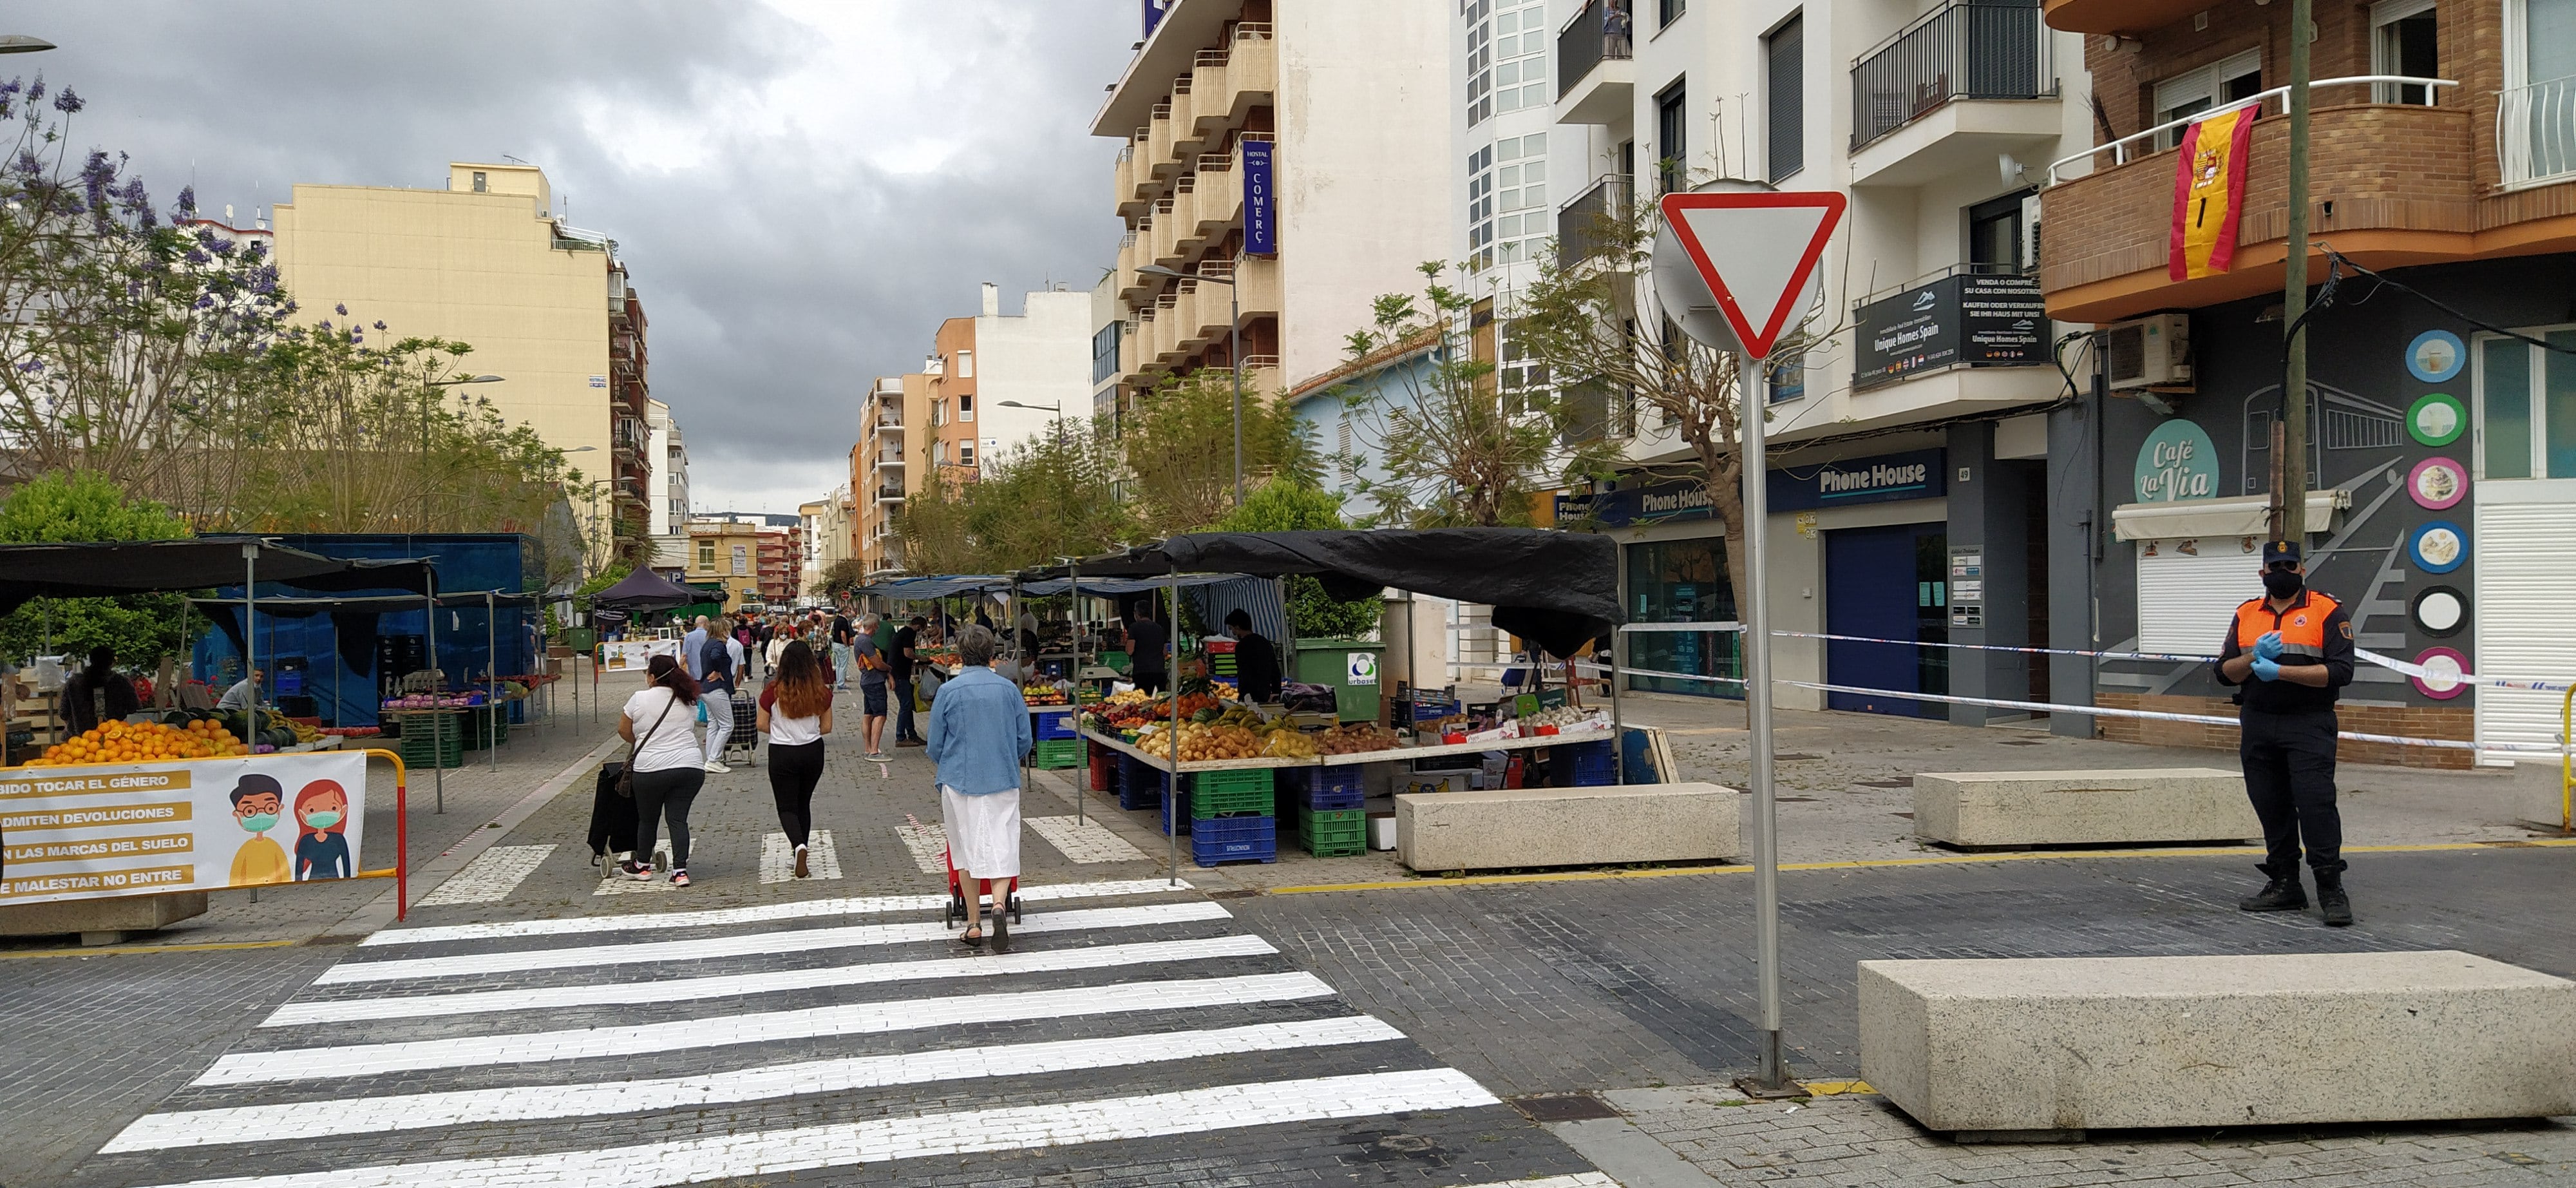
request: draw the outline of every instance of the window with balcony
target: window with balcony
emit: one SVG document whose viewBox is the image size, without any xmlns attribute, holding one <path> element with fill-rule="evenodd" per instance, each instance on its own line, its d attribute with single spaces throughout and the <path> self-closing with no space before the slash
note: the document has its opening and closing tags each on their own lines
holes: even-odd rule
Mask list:
<svg viewBox="0 0 2576 1188">
<path fill-rule="evenodd" d="M 2380 0 L 2371 7 L 2372 35 L 2372 73 L 2422 78 L 2438 77 L 2440 67 L 2434 0 Z M 2374 101 L 2385 103 L 2425 104 L 2433 100 L 2430 87 L 2407 84 L 2379 84 L 2374 87 Z"/>
<path fill-rule="evenodd" d="M 1956 100 L 2029 100 L 2055 92 L 2056 84 L 2047 62 L 2047 32 L 2037 0 L 1949 0 L 1916 19 L 1856 62 L 1853 68 L 1853 126 L 1851 144 L 1855 150 Z"/>
<path fill-rule="evenodd" d="M 1121 373 L 1120 358 L 1121 333 L 1124 327 L 1124 322 L 1112 321 L 1095 333 L 1092 344 L 1092 380 L 1095 385 L 1109 381 Z"/>
<path fill-rule="evenodd" d="M 2029 271 L 2035 264 L 2035 253 L 2025 241 L 2025 210 L 2036 193 L 2035 189 L 2014 192 L 1968 208 L 1968 260 L 1978 271 L 2019 273 Z"/>
<path fill-rule="evenodd" d="M 2499 146 L 2504 184 L 2513 185 L 2562 179 L 2576 174 L 2576 0 L 2505 0 L 2505 85 L 2498 107 Z"/>
<path fill-rule="evenodd" d="M 2154 88 L 2155 122 L 2160 124 L 2180 119 L 2208 109 L 2250 98 L 2262 91 L 2260 50 L 2248 50 L 2220 61 L 2161 81 Z M 2158 149 L 2171 149 L 2179 143 L 2180 128 L 2169 130 L 2158 137 Z"/>
<path fill-rule="evenodd" d="M 1573 21 L 1566 24 L 1557 39 L 1558 93 L 1572 92 L 1602 61 L 1623 61 L 1633 58 L 1633 18 L 1631 12 L 1632 0 L 1587 0 Z"/>
<path fill-rule="evenodd" d="M 1687 94 L 1684 82 L 1677 82 L 1657 96 L 1657 145 L 1660 192 L 1673 192 L 1687 189 Z"/>
<path fill-rule="evenodd" d="M 1765 58 L 1766 148 L 1769 180 L 1775 184 L 1802 170 L 1804 161 L 1803 16 L 1794 14 L 1764 37 Z"/>
</svg>

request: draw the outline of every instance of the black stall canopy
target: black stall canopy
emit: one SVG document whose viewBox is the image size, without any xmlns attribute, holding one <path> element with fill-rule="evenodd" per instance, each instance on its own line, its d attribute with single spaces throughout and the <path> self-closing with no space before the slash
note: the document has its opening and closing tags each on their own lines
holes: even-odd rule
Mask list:
<svg viewBox="0 0 2576 1188">
<path fill-rule="evenodd" d="M 367 560 L 329 558 L 255 537 L 232 536 L 137 542 L 0 544 L 0 613 L 39 597 L 98 597 L 191 590 L 239 584 L 246 579 L 320 592 L 393 589 L 428 595 L 435 587 L 429 561 L 421 559 Z"/>
<path fill-rule="evenodd" d="M 610 587 L 591 596 L 589 600 L 593 608 L 632 611 L 658 610 L 722 600 L 722 595 L 672 581 L 646 567 L 639 567 Z"/>
<path fill-rule="evenodd" d="M 1411 530 L 1317 530 L 1256 533 L 1195 533 L 1020 574 L 1024 582 L 1063 579 L 1077 572 L 1087 588 L 1093 578 L 1143 578 L 1192 573 L 1313 576 L 1336 599 L 1359 599 L 1390 587 L 1429 596 L 1492 606 L 1494 626 L 1532 641 L 1562 659 L 1609 632 L 1622 619 L 1617 590 L 1618 545 L 1605 536 L 1516 528 L 1448 528 Z"/>
</svg>

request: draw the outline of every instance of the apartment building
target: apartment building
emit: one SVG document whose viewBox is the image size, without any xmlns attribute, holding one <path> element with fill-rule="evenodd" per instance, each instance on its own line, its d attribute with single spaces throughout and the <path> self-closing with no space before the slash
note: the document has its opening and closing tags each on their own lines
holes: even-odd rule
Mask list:
<svg viewBox="0 0 2576 1188">
<path fill-rule="evenodd" d="M 612 238 L 566 225 L 555 213 L 550 185 L 542 170 L 526 165 L 454 162 L 445 189 L 298 183 L 291 202 L 274 207 L 275 248 L 282 279 L 308 316 L 384 323 L 393 335 L 448 338 L 474 346 L 463 367 L 501 380 L 455 391 L 491 400 L 509 421 L 526 423 L 554 448 L 600 455 L 581 467 L 609 479 L 613 493 L 596 519 L 582 511 L 586 534 L 639 544 L 650 529 L 647 332 L 643 306 Z"/>
<path fill-rule="evenodd" d="M 684 435 L 666 402 L 648 399 L 646 407 L 647 455 L 652 464 L 646 481 L 650 535 L 659 539 L 671 535 L 690 518 L 690 501 L 688 464 Z"/>
<path fill-rule="evenodd" d="M 1056 417 L 1086 417 L 1092 396 L 1089 360 L 1094 333 L 1091 295 L 1061 286 L 1025 294 L 1022 313 L 1005 316 L 1001 311 L 998 285 L 981 285 L 981 311 L 977 316 L 946 319 L 937 329 L 924 370 L 932 379 L 929 432 L 921 443 L 931 468 L 956 468 L 969 477 L 989 461 L 1045 433 Z"/>
<path fill-rule="evenodd" d="M 2576 0 L 2385 0 L 2315 7 L 2310 173 L 2310 282 L 2329 281 L 2325 247 L 2390 283 L 2349 273 L 2307 321 L 2309 450 L 2302 460 L 2313 495 L 2302 515 L 2313 583 L 2349 608 L 2357 644 L 2430 670 L 2562 679 L 2576 669 L 2576 637 L 2555 621 L 2576 564 L 2576 327 Z M 2274 468 L 2272 426 L 2285 408 L 2281 354 L 2286 248 L 2288 6 L 2045 0 L 2049 25 L 2082 38 L 2101 105 L 2102 144 L 2058 163 L 2039 198 L 2046 244 L 2038 276 L 2051 316 L 2106 327 L 2110 365 L 2097 395 L 2051 416 L 2049 483 L 2069 482 L 2051 524 L 2052 598 L 2099 612 L 2059 620 L 2058 646 L 2201 652 L 2215 645 L 2227 606 L 2248 594 Z M 2345 729 L 2554 747 L 2561 727 L 2558 695 L 2430 680 L 2364 664 L 2343 703 Z M 2232 106 L 2255 110 L 2231 267 L 2177 281 L 2169 270 L 2178 136 L 2186 122 Z M 2224 692 L 2188 665 L 2115 661 L 2099 667 L 2101 703 L 2211 713 Z M 2121 737 L 2167 738 L 2156 723 L 2108 726 Z M 2082 660 L 2058 662 L 2062 684 L 2081 679 Z M 2375 761 L 2424 760 L 2421 748 Z"/>
<path fill-rule="evenodd" d="M 907 496 L 918 488 L 930 465 L 914 438 L 928 441 L 934 374 L 925 371 L 873 380 L 861 406 L 859 439 L 851 451 L 850 486 L 855 504 L 850 554 L 861 559 L 870 574 L 898 571 L 903 567 L 901 542 L 893 526 Z"/>
<path fill-rule="evenodd" d="M 2049 635 L 2044 531 L 2049 424 L 2038 411 L 2068 394 L 2040 302 L 2033 200 L 2051 161 L 2092 143 L 2082 37 L 2044 25 L 2038 0 L 1941 0 L 1901 3 L 1676 0 L 1470 1 L 1452 30 L 1469 130 L 1461 192 L 1502 276 L 1552 234 L 1561 265 L 1583 265 L 1598 216 L 1722 178 L 1849 195 L 1848 215 L 1827 256 L 1814 326 L 1832 333 L 1801 358 L 1776 360 L 1762 387 L 1772 442 L 1770 580 L 1776 627 L 1904 643 L 1777 642 L 1778 676 L 1900 692 L 2025 698 L 2048 693 L 2048 672 L 2007 653 L 1954 653 L 1913 643 L 2025 644 Z M 1690 479 L 1636 477 L 1570 495 L 1565 504 L 1623 542 L 1625 602 L 1632 620 L 1714 621 L 1736 616 L 1721 532 Z M 1640 637 L 1630 658 L 1642 668 L 1718 676 L 1736 671 L 1734 638 L 1677 633 Z M 1982 712 L 1905 698 L 1781 689 L 1782 705 L 1983 720 Z M 1688 463 L 1689 455 L 1655 417 L 1641 413 L 1627 455 L 1638 465 Z M 1538 146 L 1507 106 L 1527 111 L 1530 87 L 1552 90 L 1553 126 Z M 1734 696 L 1727 684 L 1638 677 L 1640 688 Z M 1661 315 L 1641 291 L 1640 319 Z"/>
<path fill-rule="evenodd" d="M 857 538 L 857 503 L 851 487 L 844 485 L 822 499 L 801 505 L 803 558 L 800 576 L 800 596 L 808 602 L 819 597 L 824 574 L 834 565 L 858 555 L 854 548 Z"/>
<path fill-rule="evenodd" d="M 1094 119 L 1093 134 L 1121 141 L 1112 169 L 1114 207 L 1127 226 L 1113 274 L 1121 323 L 1115 399 L 1128 403 L 1163 380 L 1208 368 L 1232 369 L 1237 334 L 1247 390 L 1268 397 L 1340 363 L 1348 334 L 1369 325 L 1375 296 L 1420 291 L 1416 265 L 1451 251 L 1458 212 L 1439 145 L 1448 143 L 1445 5 L 1374 0 L 1174 0 L 1147 8 L 1143 38 Z"/>
<path fill-rule="evenodd" d="M 685 582 L 696 585 L 719 586 L 725 591 L 727 609 L 766 604 L 760 571 L 762 525 L 745 521 L 717 519 L 700 519 L 687 522 L 683 529 L 687 539 Z"/>
</svg>

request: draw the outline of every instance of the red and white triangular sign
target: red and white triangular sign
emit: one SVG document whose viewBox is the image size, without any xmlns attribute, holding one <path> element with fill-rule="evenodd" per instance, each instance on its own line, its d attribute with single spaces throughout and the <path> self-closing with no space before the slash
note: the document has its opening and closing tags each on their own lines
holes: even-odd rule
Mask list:
<svg viewBox="0 0 2576 1188">
<path fill-rule="evenodd" d="M 1766 358 L 1792 319 L 1848 202 L 1841 192 L 1759 192 L 1669 193 L 1660 200 L 1664 219 L 1714 295 L 1718 309 L 1753 358 Z"/>
</svg>

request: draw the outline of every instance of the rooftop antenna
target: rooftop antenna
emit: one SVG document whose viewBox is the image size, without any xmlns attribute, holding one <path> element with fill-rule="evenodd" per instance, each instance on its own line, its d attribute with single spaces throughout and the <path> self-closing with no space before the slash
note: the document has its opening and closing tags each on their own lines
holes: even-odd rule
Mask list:
<svg viewBox="0 0 2576 1188">
<path fill-rule="evenodd" d="M 505 161 L 523 165 L 531 164 L 525 160 L 506 153 L 501 155 Z"/>
</svg>

